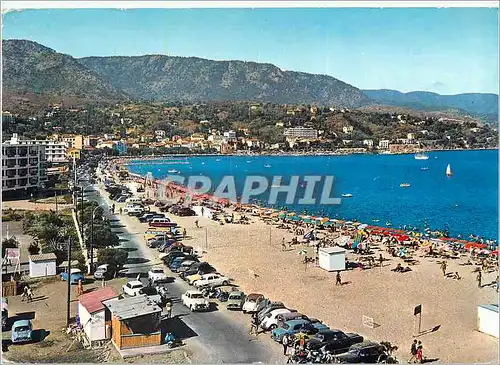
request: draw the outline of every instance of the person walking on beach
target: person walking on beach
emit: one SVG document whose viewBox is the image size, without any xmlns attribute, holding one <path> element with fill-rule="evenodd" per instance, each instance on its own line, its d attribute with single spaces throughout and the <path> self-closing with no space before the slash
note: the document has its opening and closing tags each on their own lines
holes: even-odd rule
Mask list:
<svg viewBox="0 0 500 365">
<path fill-rule="evenodd" d="M 185 228 L 183 230 L 183 237 L 185 238 L 187 236 L 187 232 Z"/>
<path fill-rule="evenodd" d="M 253 314 L 255 315 L 252 315 L 251 322 L 250 334 L 252 335 L 252 334 L 256 336 L 258 335 L 258 331 L 257 314 Z"/>
<path fill-rule="evenodd" d="M 119 212 L 120 215 L 122 215 L 122 211 L 123 211 L 122 207 L 120 207 Z"/>
<path fill-rule="evenodd" d="M 414 341 L 411 346 L 410 352 L 411 356 L 409 360 L 406 362 L 410 363 L 415 362 L 417 353 L 417 340 L 414 340 Z"/>
<path fill-rule="evenodd" d="M 384 259 L 381 253 L 379 256 L 379 261 L 380 267 L 383 267 L 383 263 Z"/>
<path fill-rule="evenodd" d="M 199 228 L 199 222 L 197 219 L 195 222 L 196 227 Z"/>
<path fill-rule="evenodd" d="M 172 315 L 172 304 L 169 300 L 166 304 L 166 312 L 167 318 L 169 318 L 170 319 Z"/>
<path fill-rule="evenodd" d="M 481 282 L 482 284 L 482 273 L 480 269 L 477 274 L 476 279 L 478 283 L 478 287 L 480 288 L 482 287 Z"/>
<path fill-rule="evenodd" d="M 500 283 L 499 281 L 499 277 L 497 274 L 496 281 L 496 291 L 498 294 L 499 290 Z"/>
<path fill-rule="evenodd" d="M 204 214 L 204 207 L 201 207 L 201 215 L 203 218 Z"/>
<path fill-rule="evenodd" d="M 447 265 L 446 261 L 443 261 L 441 265 L 442 273 L 443 271 L 443 276 L 446 276 L 446 271 Z"/>
<path fill-rule="evenodd" d="M 337 271 L 336 280 L 336 286 L 338 285 L 342 285 L 342 283 L 340 271 Z"/>
<path fill-rule="evenodd" d="M 423 348 L 420 341 L 419 340 L 419 344 L 417 348 L 416 358 L 416 362 L 418 363 L 422 363 L 423 357 Z"/>
<path fill-rule="evenodd" d="M 286 333 L 283 337 L 282 341 L 283 347 L 283 355 L 287 355 L 289 343 L 290 341 L 290 337 L 288 333 Z"/>
</svg>

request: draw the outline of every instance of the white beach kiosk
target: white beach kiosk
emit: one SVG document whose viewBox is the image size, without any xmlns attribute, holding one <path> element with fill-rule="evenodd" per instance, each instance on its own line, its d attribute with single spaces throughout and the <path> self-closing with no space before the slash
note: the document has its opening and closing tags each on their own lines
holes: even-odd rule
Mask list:
<svg viewBox="0 0 500 365">
<path fill-rule="evenodd" d="M 343 247 L 333 246 L 335 247 L 319 248 L 319 266 L 323 269 L 330 272 L 333 271 L 340 271 L 345 270 L 345 256 L 346 251 Z"/>
<path fill-rule="evenodd" d="M 478 320 L 477 318 L 478 327 L 478 331 L 485 333 L 494 337 L 499 338 L 499 309 L 498 304 L 489 304 L 485 305 L 478 305 L 477 310 Z"/>
</svg>

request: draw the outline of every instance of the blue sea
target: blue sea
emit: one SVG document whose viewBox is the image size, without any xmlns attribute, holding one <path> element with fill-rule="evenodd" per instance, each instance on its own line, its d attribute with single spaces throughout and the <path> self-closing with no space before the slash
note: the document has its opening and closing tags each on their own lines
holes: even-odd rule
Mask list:
<svg viewBox="0 0 500 365">
<path fill-rule="evenodd" d="M 298 176 L 302 178 L 307 175 L 324 176 L 329 175 L 335 177 L 330 197 L 339 197 L 343 194 L 353 194 L 352 198 L 342 198 L 340 205 L 296 205 L 297 200 L 303 196 L 305 188 L 300 182 L 295 204 L 285 205 L 285 194 L 279 194 L 276 208 L 286 207 L 290 210 L 340 219 L 355 220 L 369 224 L 384 226 L 389 221 L 394 228 L 404 227 L 418 227 L 421 231 L 427 226 L 434 230 L 448 229 L 451 237 L 461 235 L 466 239 L 471 233 L 488 239 L 498 239 L 498 150 L 483 150 L 479 151 L 454 151 L 430 152 L 428 160 L 415 160 L 413 155 L 360 155 L 338 156 L 219 156 L 168 159 L 168 165 L 162 159 L 136 165 L 134 161 L 128 165 L 131 172 L 144 175 L 150 171 L 155 178 L 165 179 L 169 174 L 167 170 L 177 169 L 182 177 L 205 175 L 212 180 L 212 192 L 225 175 L 234 176 L 238 195 L 240 197 L 246 175 L 257 175 L 269 177 L 271 186 L 271 176 L 283 176 L 282 184 L 287 184 L 290 176 Z M 453 175 L 450 179 L 444 174 L 449 163 L 453 171 Z M 320 197 L 322 190 L 319 183 L 313 196 Z M 258 197 L 265 206 L 266 193 Z M 399 187 L 402 182 L 412 184 L 407 188 Z"/>
</svg>

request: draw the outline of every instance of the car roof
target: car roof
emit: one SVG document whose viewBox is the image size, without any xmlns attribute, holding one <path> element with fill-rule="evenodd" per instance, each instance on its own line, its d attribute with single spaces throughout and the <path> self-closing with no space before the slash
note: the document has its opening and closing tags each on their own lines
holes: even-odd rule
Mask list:
<svg viewBox="0 0 500 365">
<path fill-rule="evenodd" d="M 363 342 L 354 344 L 350 347 L 353 349 L 360 349 L 372 347 L 380 347 L 380 344 L 370 341 L 365 341 Z"/>
<path fill-rule="evenodd" d="M 229 293 L 229 296 L 236 295 L 240 295 L 240 296 L 244 294 L 242 291 L 233 291 Z"/>
<path fill-rule="evenodd" d="M 262 294 L 252 293 L 247 296 L 248 301 L 249 300 L 251 300 L 258 299 L 260 297 L 264 297 L 264 295 Z"/>
<path fill-rule="evenodd" d="M 275 313 L 276 315 L 286 313 L 292 312 L 289 309 L 285 308 L 276 308 L 267 313 Z"/>
<path fill-rule="evenodd" d="M 154 267 L 150 270 L 162 270 L 160 271 L 164 272 L 164 269 L 161 267 L 157 266 L 158 267 Z"/>
<path fill-rule="evenodd" d="M 12 328 L 26 326 L 30 326 L 31 322 L 30 320 L 18 320 L 13 323 Z"/>
<path fill-rule="evenodd" d="M 294 319 L 292 320 L 291 320 L 284 322 L 290 326 L 293 326 L 297 324 L 304 324 L 309 323 L 309 321 L 304 319 Z"/>
<path fill-rule="evenodd" d="M 188 290 L 187 289 L 186 294 L 202 294 L 202 292 L 198 290 Z"/>
<path fill-rule="evenodd" d="M 129 281 L 128 284 L 135 284 L 133 285 L 138 284 L 143 285 L 141 281 L 135 280 L 131 281 Z"/>
</svg>

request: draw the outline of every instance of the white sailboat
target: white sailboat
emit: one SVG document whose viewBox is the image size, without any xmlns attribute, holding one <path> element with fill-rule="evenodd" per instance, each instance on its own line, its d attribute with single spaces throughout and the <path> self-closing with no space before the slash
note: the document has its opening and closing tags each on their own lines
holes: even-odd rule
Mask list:
<svg viewBox="0 0 500 365">
<path fill-rule="evenodd" d="M 453 175 L 450 164 L 448 164 L 446 170 L 446 175 L 447 177 L 451 177 Z"/>
</svg>

